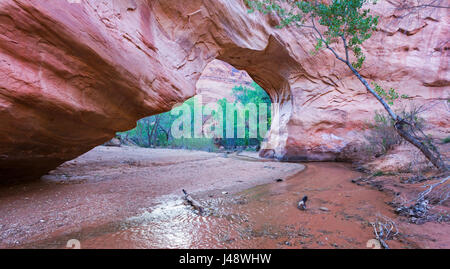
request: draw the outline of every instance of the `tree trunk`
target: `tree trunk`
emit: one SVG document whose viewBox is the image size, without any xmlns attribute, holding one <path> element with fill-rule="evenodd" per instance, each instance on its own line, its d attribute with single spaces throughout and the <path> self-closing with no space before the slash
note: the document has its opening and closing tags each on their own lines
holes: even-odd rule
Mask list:
<svg viewBox="0 0 450 269">
<path fill-rule="evenodd" d="M 159 127 L 164 133 L 166 137 L 167 143 L 169 143 L 169 134 L 170 128 L 169 131 L 166 131 L 160 124 Z"/>
<path fill-rule="evenodd" d="M 422 142 L 403 128 L 405 124 L 404 121 L 401 121 L 394 124 L 395 128 L 398 134 L 407 141 L 419 149 L 434 166 L 443 172 L 447 171 L 448 169 L 447 167 L 441 158 L 441 157 L 438 151 L 435 155 L 423 142 Z"/>
<path fill-rule="evenodd" d="M 447 167 L 440 157 L 440 153 L 436 150 L 436 154 L 433 153 L 424 143 L 420 141 L 421 139 L 416 137 L 403 128 L 406 123 L 403 119 L 396 115 L 382 97 L 377 94 L 370 86 L 369 84 L 349 62 L 346 63 L 351 70 L 358 78 L 366 88 L 383 106 L 390 116 L 394 121 L 394 126 L 398 134 L 407 141 L 420 150 L 431 163 L 442 172 L 448 171 Z"/>
<path fill-rule="evenodd" d="M 150 129 L 150 120 L 147 120 L 147 141 L 148 147 L 151 147 L 152 145 L 152 139 L 153 131 L 155 128 L 155 126 L 153 126 L 151 132 Z"/>
<path fill-rule="evenodd" d="M 156 117 L 154 126 L 153 126 L 150 134 L 149 135 L 147 130 L 147 135 L 149 147 L 153 146 L 152 145 L 152 140 L 155 130 L 157 130 L 158 123 L 159 119 L 159 115 L 156 116 Z M 150 123 L 151 122 L 148 122 L 148 127 Z"/>
<path fill-rule="evenodd" d="M 138 121 L 137 128 L 137 143 L 142 146 L 144 146 L 144 144 L 143 139 L 141 135 L 143 131 L 142 128 L 143 130 L 143 128 L 139 122 Z"/>
<path fill-rule="evenodd" d="M 158 133 L 158 129 L 160 117 L 160 115 L 157 115 L 156 118 L 154 129 L 154 135 L 152 131 L 153 139 L 153 143 L 155 146 L 156 148 Z"/>
</svg>

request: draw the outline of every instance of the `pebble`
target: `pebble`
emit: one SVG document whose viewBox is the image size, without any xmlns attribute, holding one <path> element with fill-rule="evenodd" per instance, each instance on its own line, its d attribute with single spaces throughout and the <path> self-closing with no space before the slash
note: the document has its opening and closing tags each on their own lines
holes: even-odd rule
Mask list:
<svg viewBox="0 0 450 269">
<path fill-rule="evenodd" d="M 329 209 L 325 207 L 320 207 L 319 209 L 322 211 L 329 211 Z"/>
</svg>

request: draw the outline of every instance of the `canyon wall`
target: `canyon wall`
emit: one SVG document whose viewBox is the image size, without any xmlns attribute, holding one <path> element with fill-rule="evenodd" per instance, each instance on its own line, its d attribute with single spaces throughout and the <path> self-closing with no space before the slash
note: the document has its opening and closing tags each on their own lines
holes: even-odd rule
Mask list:
<svg viewBox="0 0 450 269">
<path fill-rule="evenodd" d="M 233 88 L 237 86 L 242 86 L 250 88 L 252 87 L 253 79 L 244 71 L 238 70 L 227 63 L 216 59 L 210 62 L 203 71 L 196 85 L 196 95 L 201 96 L 203 104 L 211 103 L 215 103 L 224 98 L 229 102 L 235 102 L 236 98 L 233 94 Z"/>
<path fill-rule="evenodd" d="M 217 58 L 246 73 L 269 93 L 273 102 L 280 104 L 275 110 L 273 127 L 261 152 L 264 156 L 282 159 L 318 160 L 351 159 L 358 155 L 358 145 L 367 122 L 373 117 L 373 111 L 383 109 L 364 89 L 354 76 L 328 52 L 324 51 L 314 56 L 310 53 L 314 46 L 314 39 L 310 32 L 292 28 L 276 29 L 277 19 L 274 15 L 248 14 L 243 0 L 193 0 L 189 1 L 169 0 L 83 0 L 79 1 L 1 0 L 0 5 L 0 176 L 2 182 L 36 178 L 64 162 L 73 158 L 110 139 L 116 132 L 131 129 L 140 118 L 170 110 L 172 106 L 195 95 L 197 82 L 207 64 Z M 367 60 L 361 72 L 369 81 L 376 81 L 386 88 L 395 87 L 400 93 L 410 95 L 415 102 L 430 105 L 424 115 L 438 137 L 448 136 L 450 114 L 448 106 L 450 74 L 448 68 L 449 9 L 427 9 L 416 12 L 396 9 L 400 1 L 381 1 L 370 9 L 382 17 L 377 32 L 364 46 Z"/>
</svg>

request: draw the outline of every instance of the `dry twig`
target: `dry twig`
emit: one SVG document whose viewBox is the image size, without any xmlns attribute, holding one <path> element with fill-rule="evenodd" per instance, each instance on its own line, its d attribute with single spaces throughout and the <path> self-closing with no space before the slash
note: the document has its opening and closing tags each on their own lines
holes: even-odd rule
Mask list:
<svg viewBox="0 0 450 269">
<path fill-rule="evenodd" d="M 382 216 L 378 216 L 375 222 L 374 223 L 370 223 L 374 229 L 374 233 L 376 238 L 385 249 L 389 249 L 389 247 L 386 241 L 391 239 L 399 233 L 398 230 L 397 226 L 394 221 L 386 217 Z"/>
<path fill-rule="evenodd" d="M 417 202 L 420 202 L 426 199 L 424 198 L 431 193 L 435 188 L 447 182 L 450 177 L 449 175 L 438 182 L 433 184 L 428 185 L 424 185 L 424 187 L 428 187 L 428 189 L 420 193 L 417 199 Z M 442 194 L 444 201 L 447 199 L 448 199 L 449 195 L 448 191 L 447 193 Z M 442 202 L 443 201 L 439 202 L 442 203 Z"/>
</svg>

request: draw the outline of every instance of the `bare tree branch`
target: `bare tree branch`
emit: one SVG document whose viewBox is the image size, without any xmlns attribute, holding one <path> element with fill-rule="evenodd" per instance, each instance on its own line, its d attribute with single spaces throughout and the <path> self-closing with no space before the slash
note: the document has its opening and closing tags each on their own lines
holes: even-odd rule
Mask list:
<svg viewBox="0 0 450 269">
<path fill-rule="evenodd" d="M 391 239 L 399 233 L 396 223 L 390 219 L 386 217 L 382 216 L 377 216 L 377 218 L 375 222 L 371 222 L 370 224 L 372 225 L 374 232 L 376 238 L 385 249 L 389 249 L 389 247 L 386 241 Z"/>
<path fill-rule="evenodd" d="M 425 185 L 424 187 L 428 187 L 428 189 L 420 193 L 417 199 L 418 202 L 425 200 L 425 197 L 430 194 L 433 190 L 434 189 L 439 186 L 445 183 L 449 180 L 450 176 L 447 176 L 438 182 L 434 184 L 429 185 Z M 447 198 L 445 199 L 447 199 L 449 195 L 448 193 L 446 194 Z"/>
</svg>

